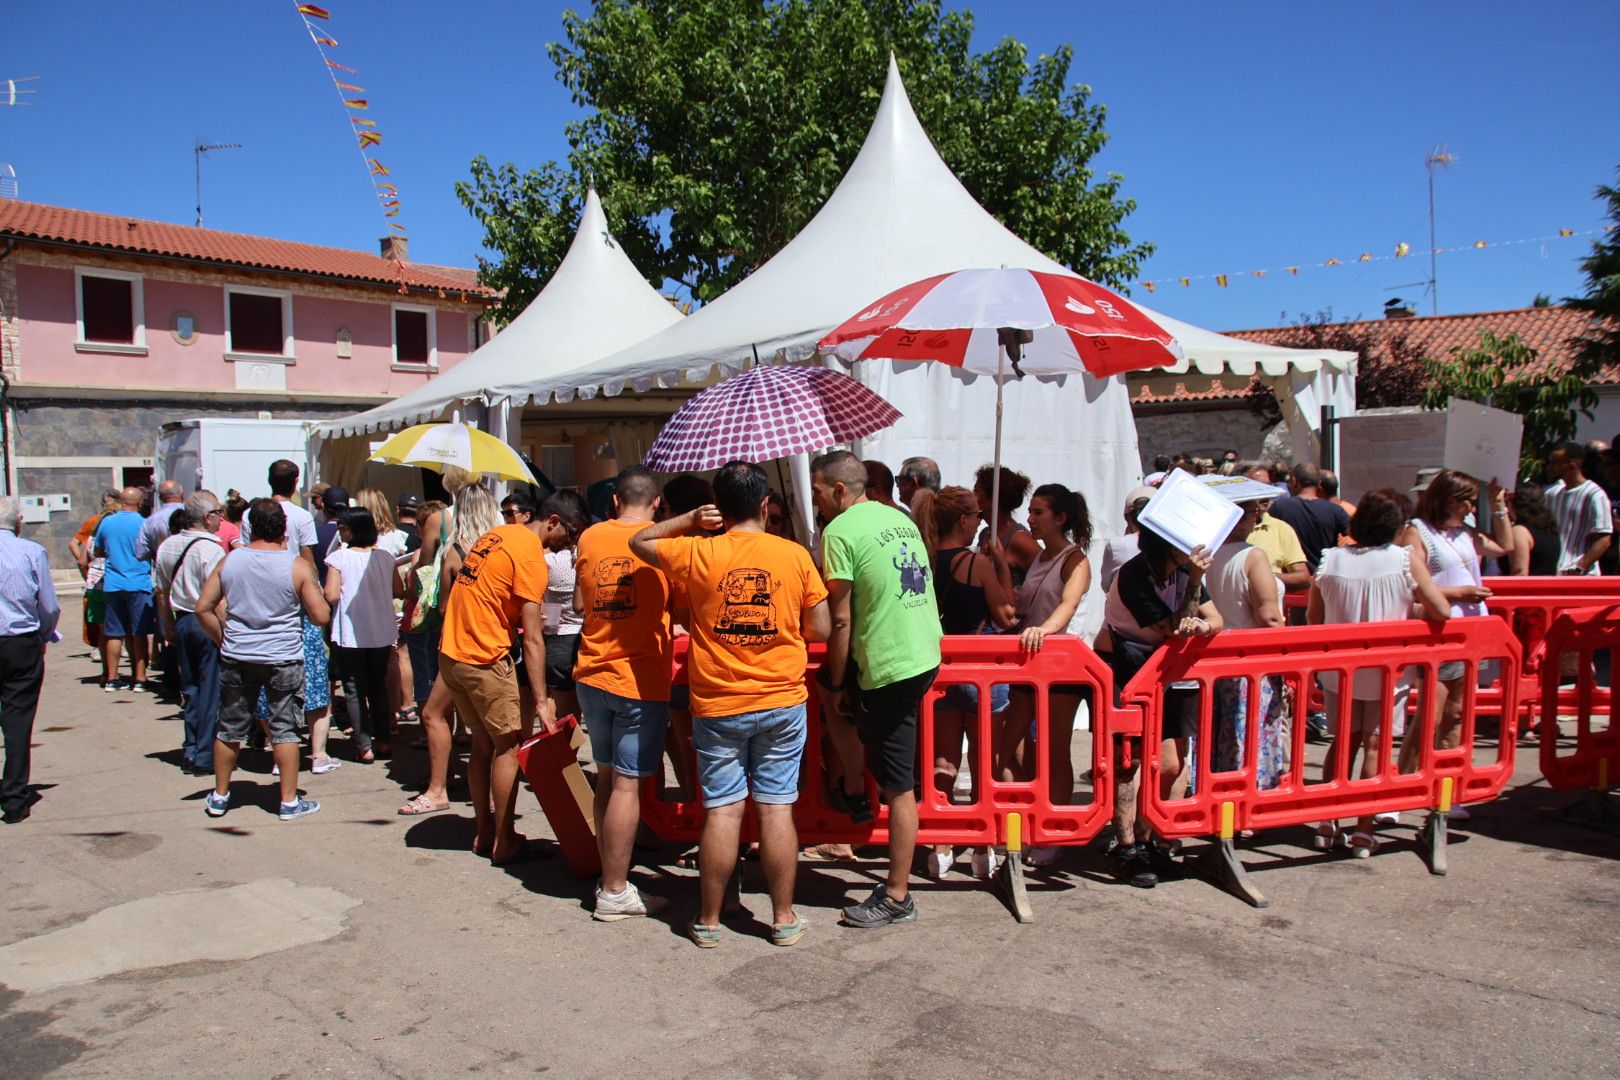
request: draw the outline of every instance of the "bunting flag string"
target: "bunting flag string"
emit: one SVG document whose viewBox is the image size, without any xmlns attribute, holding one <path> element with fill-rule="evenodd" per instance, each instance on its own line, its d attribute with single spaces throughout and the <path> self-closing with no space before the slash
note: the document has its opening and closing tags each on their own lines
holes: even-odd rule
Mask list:
<svg viewBox="0 0 1620 1080">
<path fill-rule="evenodd" d="M 1137 282 L 1150 293 L 1156 292 L 1159 287 L 1172 284 L 1188 287 L 1194 282 L 1211 281 L 1218 287 L 1229 288 L 1231 278 L 1246 276 L 1264 280 L 1268 273 L 1283 272 L 1296 278 L 1301 270 L 1398 260 L 1414 256 L 1450 254 L 1547 242 L 1551 240 L 1585 237 L 1615 232 L 1617 225 L 1609 224 L 1598 228 L 1583 230 L 1561 228 L 1553 235 L 1506 241 L 1477 240 L 1468 245 L 1416 250 L 1407 242 L 1399 242 L 1391 254 L 1364 252 L 1349 260 L 1332 257 L 1317 263 L 1301 264 L 1242 272 L 1213 273 L 1146 279 Z"/>
<path fill-rule="evenodd" d="M 371 109 L 364 87 L 339 78 L 338 71 L 357 76 L 357 70 L 333 60 L 326 50 L 338 47 L 338 40 L 323 27 L 317 29 L 316 22 L 328 22 L 332 18 L 330 10 L 314 4 L 299 3 L 294 0 L 294 5 L 317 51 L 321 56 L 342 106 L 376 194 L 384 224 L 391 232 L 404 236 L 409 230 L 395 219 L 401 212 L 398 189 L 392 182 L 384 182 L 381 178 L 390 176 L 390 170 L 372 153 L 385 139 L 375 120 L 355 114 Z M 403 259 L 393 260 L 401 294 L 408 291 Z"/>
</svg>

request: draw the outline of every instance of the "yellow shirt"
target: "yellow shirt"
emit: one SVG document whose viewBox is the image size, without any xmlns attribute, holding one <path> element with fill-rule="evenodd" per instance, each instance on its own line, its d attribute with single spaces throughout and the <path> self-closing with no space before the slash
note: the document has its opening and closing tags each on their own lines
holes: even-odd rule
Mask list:
<svg viewBox="0 0 1620 1080">
<path fill-rule="evenodd" d="M 1248 543 L 1265 551 L 1274 571 L 1279 574 L 1307 561 L 1302 545 L 1293 527 L 1273 517 L 1268 513 L 1261 516 L 1258 523 L 1248 537 Z"/>
</svg>

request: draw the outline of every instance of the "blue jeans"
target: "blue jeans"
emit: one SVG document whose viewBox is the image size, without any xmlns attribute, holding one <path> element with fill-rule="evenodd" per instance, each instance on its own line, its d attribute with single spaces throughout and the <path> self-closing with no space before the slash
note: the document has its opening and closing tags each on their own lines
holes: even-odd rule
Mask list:
<svg viewBox="0 0 1620 1080">
<path fill-rule="evenodd" d="M 213 761 L 220 697 L 218 648 L 205 632 L 194 614 L 178 612 L 175 624 L 175 646 L 179 657 L 180 687 L 183 698 L 183 757 L 199 768 L 211 768 Z"/>
<path fill-rule="evenodd" d="M 797 801 L 801 763 L 806 739 L 806 705 L 802 704 L 724 717 L 694 717 L 693 738 L 705 806 L 710 808 L 726 806 L 752 796 L 757 804 L 791 804 Z"/>
<path fill-rule="evenodd" d="M 639 778 L 654 775 L 660 767 L 669 715 L 668 702 L 648 701 L 624 697 L 581 682 L 574 685 L 590 739 L 593 758 L 598 766 L 610 767 L 620 775 Z"/>
</svg>

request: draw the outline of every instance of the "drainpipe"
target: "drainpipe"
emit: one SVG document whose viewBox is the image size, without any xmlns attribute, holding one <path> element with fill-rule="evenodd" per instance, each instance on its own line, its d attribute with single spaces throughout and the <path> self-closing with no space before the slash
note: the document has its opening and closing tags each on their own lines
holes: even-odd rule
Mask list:
<svg viewBox="0 0 1620 1080">
<path fill-rule="evenodd" d="M 13 442 L 12 436 L 10 392 L 11 386 L 10 380 L 5 372 L 3 352 L 0 352 L 0 451 L 4 457 L 3 487 L 7 496 L 14 494 Z M 0 251 L 0 262 L 10 256 L 16 245 L 15 239 L 7 237 L 4 247 Z M 4 308 L 0 305 L 0 322 L 5 317 Z"/>
</svg>

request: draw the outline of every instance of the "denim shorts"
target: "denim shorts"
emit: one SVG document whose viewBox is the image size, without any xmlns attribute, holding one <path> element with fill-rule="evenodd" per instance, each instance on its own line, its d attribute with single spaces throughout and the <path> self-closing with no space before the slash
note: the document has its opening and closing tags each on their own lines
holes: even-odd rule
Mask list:
<svg viewBox="0 0 1620 1080">
<path fill-rule="evenodd" d="M 153 633 L 157 630 L 154 598 L 150 592 L 120 590 L 104 592 L 103 635 L 108 638 L 123 638 Z"/>
<path fill-rule="evenodd" d="M 300 742 L 299 728 L 304 712 L 305 666 L 303 662 L 261 663 L 221 657 L 219 667 L 220 701 L 216 736 L 221 741 L 228 744 L 239 744 L 247 739 L 255 719 L 254 704 L 267 694 L 270 740 L 273 745 Z"/>
<path fill-rule="evenodd" d="M 693 738 L 705 807 L 712 808 L 738 803 L 751 795 L 758 804 L 791 804 L 797 801 L 802 757 L 806 740 L 806 705 L 802 703 L 791 706 L 716 718 L 694 717 Z"/>
<path fill-rule="evenodd" d="M 659 701 L 647 701 L 623 697 L 581 682 L 574 685 L 591 743 L 592 755 L 598 766 L 612 768 L 617 774 L 632 777 L 652 776 L 659 770 L 669 716 L 668 703 Z"/>
<path fill-rule="evenodd" d="M 951 684 L 946 689 L 939 707 L 964 711 L 978 716 L 979 688 L 976 684 Z M 1005 711 L 1010 703 L 1010 684 L 991 684 L 990 711 L 995 714 Z"/>
</svg>

